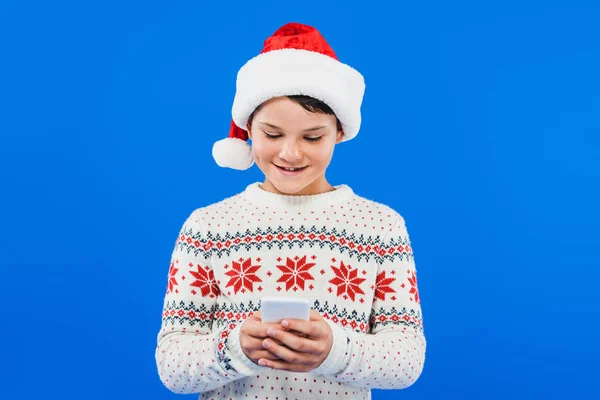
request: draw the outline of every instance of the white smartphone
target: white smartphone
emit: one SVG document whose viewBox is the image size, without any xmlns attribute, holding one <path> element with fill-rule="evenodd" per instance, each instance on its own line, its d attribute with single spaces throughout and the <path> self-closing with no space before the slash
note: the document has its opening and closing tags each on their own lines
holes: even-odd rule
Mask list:
<svg viewBox="0 0 600 400">
<path fill-rule="evenodd" d="M 263 323 L 277 323 L 286 318 L 293 319 L 310 320 L 310 304 L 308 299 L 289 297 L 264 297 L 261 301 L 261 319 Z"/>
</svg>

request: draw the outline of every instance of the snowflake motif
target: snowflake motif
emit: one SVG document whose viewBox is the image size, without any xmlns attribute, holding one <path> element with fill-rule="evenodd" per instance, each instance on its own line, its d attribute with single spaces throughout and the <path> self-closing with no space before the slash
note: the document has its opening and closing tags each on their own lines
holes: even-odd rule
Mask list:
<svg viewBox="0 0 600 400">
<path fill-rule="evenodd" d="M 315 266 L 315 263 L 306 263 L 306 255 L 300 259 L 297 256 L 295 261 L 287 257 L 286 265 L 277 265 L 277 267 L 283 274 L 276 282 L 286 282 L 286 292 L 293 288 L 294 292 L 300 289 L 305 290 L 305 280 L 314 280 L 314 277 L 309 272 L 310 269 Z"/>
<path fill-rule="evenodd" d="M 207 269 L 203 268 L 198 263 L 197 267 L 197 271 L 190 271 L 190 273 L 196 280 L 189 285 L 199 288 L 201 291 L 202 296 L 207 297 L 213 298 L 220 294 L 220 290 L 215 280 L 214 273 L 213 269 Z"/>
<path fill-rule="evenodd" d="M 385 293 L 396 293 L 396 291 L 389 286 L 397 279 L 392 277 L 386 278 L 386 272 L 384 271 L 377 275 L 376 282 L 375 297 L 381 301 L 385 301 Z"/>
<path fill-rule="evenodd" d="M 173 262 L 171 262 L 168 275 L 168 284 L 167 293 L 171 293 L 173 290 L 174 286 L 178 285 L 177 281 L 176 280 L 176 275 L 178 272 L 178 268 L 175 268 L 175 266 Z"/>
<path fill-rule="evenodd" d="M 410 275 L 407 280 L 408 280 L 411 286 L 409 293 L 413 295 L 414 297 L 414 301 L 418 304 L 420 304 L 420 298 L 418 288 L 416 273 L 415 271 L 412 271 L 408 273 Z"/>
<path fill-rule="evenodd" d="M 244 288 L 251 292 L 253 291 L 253 283 L 262 282 L 262 281 L 256 274 L 261 265 L 252 266 L 250 257 L 246 260 L 241 259 L 240 264 L 232 260 L 232 269 L 225 274 L 231 278 L 225 287 L 233 286 L 234 290 L 234 294 L 237 294 L 240 289 Z"/>
<path fill-rule="evenodd" d="M 367 279 L 363 278 L 358 278 L 358 269 L 351 269 L 351 266 L 346 266 L 342 261 L 339 268 L 331 266 L 336 276 L 328 282 L 337 286 L 337 297 L 346 295 L 353 301 L 355 301 L 355 294 L 365 294 L 359 285 Z"/>
</svg>

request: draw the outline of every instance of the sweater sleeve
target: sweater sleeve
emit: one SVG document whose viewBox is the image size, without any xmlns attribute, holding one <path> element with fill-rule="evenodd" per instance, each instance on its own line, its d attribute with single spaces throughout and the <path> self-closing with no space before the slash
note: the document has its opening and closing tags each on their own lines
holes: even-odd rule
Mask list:
<svg viewBox="0 0 600 400">
<path fill-rule="evenodd" d="M 403 218 L 399 214 L 379 249 L 378 268 L 370 320 L 370 333 L 358 332 L 349 328 L 345 328 L 327 319 L 333 331 L 334 344 L 326 360 L 311 373 L 323 375 L 351 386 L 387 389 L 401 389 L 411 386 L 419 377 L 423 369 L 426 346 L 422 320 L 421 303 L 418 289 L 415 264 L 409 237 Z"/>
<path fill-rule="evenodd" d="M 239 330 L 241 325 L 233 323 L 217 327 L 214 318 L 220 289 L 215 279 L 210 253 L 204 251 L 205 239 L 203 239 L 196 211 L 188 217 L 180 231 L 171 258 L 166 293 L 163 306 L 161 327 L 158 335 L 155 356 L 159 376 L 163 384 L 173 392 L 182 394 L 206 392 L 223 386 L 232 381 L 251 375 L 255 370 L 263 368 L 255 364 L 242 352 L 239 342 Z"/>
</svg>

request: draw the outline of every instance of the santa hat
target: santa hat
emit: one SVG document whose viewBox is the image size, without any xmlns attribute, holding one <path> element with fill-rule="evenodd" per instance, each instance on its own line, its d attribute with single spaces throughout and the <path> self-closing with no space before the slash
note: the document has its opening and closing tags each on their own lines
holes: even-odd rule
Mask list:
<svg viewBox="0 0 600 400">
<path fill-rule="evenodd" d="M 235 96 L 232 109 L 232 121 L 228 137 L 214 143 L 212 155 L 219 166 L 242 170 L 250 168 L 253 164 L 253 159 L 246 129 L 248 119 L 255 109 L 264 102 L 275 97 L 294 95 L 306 95 L 322 101 L 330 107 L 340 121 L 344 132 L 343 142 L 355 137 L 359 130 L 361 122 L 361 114 L 360 110 L 365 88 L 363 76 L 355 69 L 339 61 L 333 50 L 320 33 L 313 27 L 296 23 L 288 23 L 280 28 L 270 37 L 265 40 L 263 49 L 259 55 L 251 59 L 238 71 Z"/>
</svg>

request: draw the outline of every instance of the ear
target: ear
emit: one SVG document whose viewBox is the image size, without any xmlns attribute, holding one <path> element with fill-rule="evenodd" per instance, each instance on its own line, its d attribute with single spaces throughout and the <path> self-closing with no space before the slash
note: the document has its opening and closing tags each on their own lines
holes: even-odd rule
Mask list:
<svg viewBox="0 0 600 400">
<path fill-rule="evenodd" d="M 248 134 L 248 138 L 251 140 L 252 140 L 252 136 L 251 125 L 248 123 L 246 126 L 246 130 Z"/>
<path fill-rule="evenodd" d="M 336 144 L 339 144 L 342 140 L 344 136 L 344 131 L 342 130 L 338 130 L 336 134 Z"/>
</svg>

